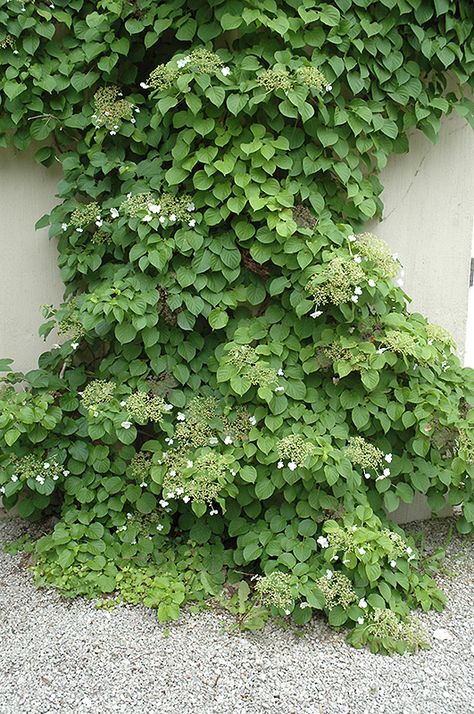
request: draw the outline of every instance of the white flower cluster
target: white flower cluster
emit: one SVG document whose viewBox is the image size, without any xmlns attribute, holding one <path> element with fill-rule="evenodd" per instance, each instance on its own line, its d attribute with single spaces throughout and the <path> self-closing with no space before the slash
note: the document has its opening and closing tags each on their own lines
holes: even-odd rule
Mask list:
<svg viewBox="0 0 474 714">
<path fill-rule="evenodd" d="M 391 469 L 387 466 L 383 468 L 381 473 L 376 477 L 376 481 L 383 480 L 391 475 Z M 391 464 L 394 456 L 390 453 L 384 454 L 384 460 L 387 464 Z M 370 478 L 370 474 L 365 473 L 364 476 L 366 479 Z"/>
<path fill-rule="evenodd" d="M 45 461 L 41 461 L 33 456 L 27 456 L 17 460 L 16 465 L 16 472 L 12 474 L 9 480 L 13 484 L 29 480 L 31 479 L 41 486 L 45 484 L 46 480 L 58 481 L 62 474 L 65 478 L 70 474 L 70 470 L 64 469 L 55 460 Z M 0 495 L 5 495 L 7 484 L 3 484 L 0 488 Z"/>
<path fill-rule="evenodd" d="M 196 227 L 196 219 L 191 215 L 195 210 L 195 205 L 189 196 L 175 196 L 169 193 L 165 193 L 158 197 L 154 197 L 151 193 L 142 193 L 136 194 L 128 193 L 125 201 L 121 204 L 120 209 L 127 215 L 131 217 L 140 217 L 143 223 L 150 223 L 154 218 L 158 218 L 160 224 L 168 226 L 181 222 L 186 224 L 191 228 Z M 121 213 L 116 209 L 111 209 L 111 218 L 117 218 Z"/>
</svg>

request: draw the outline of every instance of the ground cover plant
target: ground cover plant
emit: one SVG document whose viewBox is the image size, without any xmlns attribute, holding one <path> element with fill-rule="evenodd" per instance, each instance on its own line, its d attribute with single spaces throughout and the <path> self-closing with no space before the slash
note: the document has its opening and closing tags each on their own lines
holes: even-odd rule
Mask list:
<svg viewBox="0 0 474 714">
<path fill-rule="evenodd" d="M 398 505 L 423 492 L 435 514 L 447 503 L 459 507 L 458 531 L 473 531 L 473 373 L 461 367 L 449 333 L 417 314 L 409 314 L 400 262 L 363 224 L 382 213 L 380 173 L 391 154 L 408 151 L 410 130 L 419 129 L 435 142 L 442 117 L 455 109 L 471 120 L 468 84 L 474 66 L 473 9 L 469 0 L 337 0 L 333 4 L 302 0 L 129 0 L 56 0 L 50 2 L 9 0 L 0 7 L 0 142 L 23 150 L 37 140 L 36 159 L 46 165 L 60 161 L 59 204 L 38 222 L 57 243 L 65 296 L 61 306 L 46 306 L 42 335 L 57 330 L 59 343 L 40 357 L 38 369 L 20 375 L 6 359 L 0 399 L 0 488 L 4 505 L 33 520 L 53 516 L 57 525 L 34 546 L 36 579 L 71 595 L 108 596 L 103 602 L 142 602 L 156 608 L 160 621 L 177 618 L 183 603 L 213 600 L 226 604 L 242 627 L 259 628 L 270 615 L 289 616 L 300 625 L 322 610 L 333 627 L 345 626 L 354 646 L 369 644 L 374 651 L 417 650 L 425 639 L 410 610 L 443 607 L 443 596 L 424 567 L 413 540 L 389 520 Z"/>
</svg>

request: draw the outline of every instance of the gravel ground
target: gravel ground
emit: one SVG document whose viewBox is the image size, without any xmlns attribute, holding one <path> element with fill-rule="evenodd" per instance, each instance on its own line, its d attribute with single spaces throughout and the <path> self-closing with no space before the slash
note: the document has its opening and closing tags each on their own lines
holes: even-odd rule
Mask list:
<svg viewBox="0 0 474 714">
<path fill-rule="evenodd" d="M 355 650 L 346 644 L 342 634 L 331 631 L 324 621 L 317 620 L 302 633 L 268 626 L 262 633 L 236 634 L 229 631 L 230 619 L 211 611 L 186 616 L 170 627 L 158 625 L 153 612 L 141 607 L 118 607 L 110 612 L 95 609 L 93 603 L 82 600 L 64 601 L 53 592 L 35 589 L 28 571 L 22 565 L 22 555 L 11 556 L 0 550 L 0 714 L 362 714 L 474 714 L 474 542 L 454 537 L 449 547 L 448 572 L 439 579 L 449 598 L 446 611 L 421 616 L 431 636 L 432 650 L 413 655 L 386 657 Z M 424 533 L 429 547 L 445 541 L 450 521 L 417 523 L 415 529 Z M 26 528 L 19 520 L 0 519 L 0 542 L 6 543 L 22 534 Z M 451 639 L 439 640 L 432 635 L 441 627 Z"/>
</svg>

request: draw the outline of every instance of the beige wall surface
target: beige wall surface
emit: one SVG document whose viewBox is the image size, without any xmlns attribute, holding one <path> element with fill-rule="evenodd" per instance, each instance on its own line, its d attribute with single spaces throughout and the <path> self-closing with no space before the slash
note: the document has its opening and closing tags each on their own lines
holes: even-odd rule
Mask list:
<svg viewBox="0 0 474 714">
<path fill-rule="evenodd" d="M 372 229 L 381 238 L 386 240 L 399 257 L 405 269 L 405 290 L 412 299 L 410 310 L 424 313 L 431 321 L 446 327 L 455 338 L 460 356 L 463 356 L 465 347 L 472 231 L 474 215 L 474 131 L 459 115 L 453 114 L 444 121 L 439 142 L 435 146 L 418 132 L 411 137 L 409 154 L 392 157 L 380 178 L 384 188 L 382 197 L 385 207 L 383 220 Z"/>
<path fill-rule="evenodd" d="M 32 152 L 19 152 L 1 149 L 0 154 L 0 246 L 1 250 L 0 273 L 0 357 L 13 357 L 15 370 L 26 371 L 35 367 L 37 358 L 45 349 L 45 344 L 38 334 L 38 329 L 44 320 L 40 311 L 40 304 L 57 304 L 61 301 L 63 289 L 56 263 L 56 247 L 54 242 L 48 240 L 47 229 L 35 231 L 34 225 L 43 214 L 49 212 L 56 202 L 55 193 L 60 174 L 56 168 L 45 168 L 35 163 Z"/>
</svg>

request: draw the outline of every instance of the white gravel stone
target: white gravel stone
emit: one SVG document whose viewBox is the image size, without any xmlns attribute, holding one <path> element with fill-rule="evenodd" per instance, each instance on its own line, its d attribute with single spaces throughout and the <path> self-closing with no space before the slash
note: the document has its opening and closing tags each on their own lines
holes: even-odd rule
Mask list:
<svg viewBox="0 0 474 714">
<path fill-rule="evenodd" d="M 449 599 L 445 612 L 420 615 L 432 639 L 432 649 L 413 655 L 385 657 L 349 647 L 342 633 L 331 630 L 323 619 L 316 619 L 302 630 L 269 626 L 259 633 L 243 634 L 230 630 L 232 618 L 213 611 L 184 615 L 175 625 L 159 626 L 153 611 L 140 607 L 119 607 L 109 612 L 95 609 L 94 604 L 84 600 L 66 601 L 54 592 L 36 589 L 20 554 L 12 557 L 0 550 L 0 714 L 306 714 L 470 714 L 474 711 L 473 656 L 474 626 L 474 542 L 453 537 L 449 547 L 450 557 L 440 582 Z M 415 524 L 413 531 L 422 531 L 430 548 L 445 541 L 450 521 Z M 23 533 L 26 526 L 18 520 L 0 520 L 0 541 L 10 541 Z M 432 636 L 440 628 L 447 630 L 454 638 L 442 641 Z"/>
</svg>

